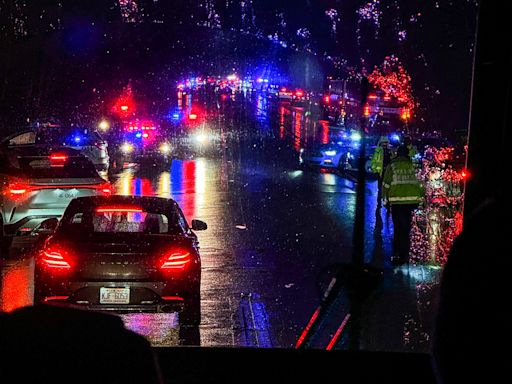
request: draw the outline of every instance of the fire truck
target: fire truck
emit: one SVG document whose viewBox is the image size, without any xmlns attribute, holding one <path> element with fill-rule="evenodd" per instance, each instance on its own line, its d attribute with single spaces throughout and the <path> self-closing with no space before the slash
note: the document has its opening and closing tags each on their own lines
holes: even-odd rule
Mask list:
<svg viewBox="0 0 512 384">
<path fill-rule="evenodd" d="M 368 119 L 368 125 L 369 133 L 373 135 L 388 135 L 394 132 L 404 131 L 408 131 L 408 123 L 411 117 L 411 112 L 405 105 L 404 101 L 386 94 L 380 90 L 371 90 L 367 96 L 366 104 L 361 106 L 361 86 L 359 81 L 354 79 L 344 79 L 344 80 L 328 78 L 325 91 L 322 102 L 324 119 L 328 120 L 331 128 L 350 129 L 359 127 L 362 115 Z"/>
</svg>

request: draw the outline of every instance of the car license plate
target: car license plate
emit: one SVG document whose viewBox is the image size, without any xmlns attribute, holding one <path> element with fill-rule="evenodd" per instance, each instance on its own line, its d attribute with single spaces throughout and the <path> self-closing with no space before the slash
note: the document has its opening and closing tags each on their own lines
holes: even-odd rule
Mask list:
<svg viewBox="0 0 512 384">
<path fill-rule="evenodd" d="M 100 287 L 100 304 L 129 304 L 130 300 L 130 288 L 112 288 Z"/>
</svg>

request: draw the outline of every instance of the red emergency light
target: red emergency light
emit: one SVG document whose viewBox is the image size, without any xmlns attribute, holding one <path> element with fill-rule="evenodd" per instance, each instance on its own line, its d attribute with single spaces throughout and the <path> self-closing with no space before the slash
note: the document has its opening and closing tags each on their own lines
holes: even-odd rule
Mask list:
<svg viewBox="0 0 512 384">
<path fill-rule="evenodd" d="M 132 99 L 131 96 L 121 96 L 121 97 L 117 99 L 112 107 L 112 112 L 122 116 L 122 117 L 126 117 L 131 113 L 135 112 L 135 104 Z"/>
</svg>

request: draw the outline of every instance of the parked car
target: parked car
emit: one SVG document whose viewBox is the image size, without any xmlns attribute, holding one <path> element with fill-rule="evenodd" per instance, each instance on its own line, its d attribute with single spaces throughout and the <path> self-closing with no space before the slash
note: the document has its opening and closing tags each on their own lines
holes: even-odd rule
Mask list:
<svg viewBox="0 0 512 384">
<path fill-rule="evenodd" d="M 193 230 L 203 230 L 207 228 L 206 223 L 195 219 L 189 226 L 179 206 L 174 200 L 156 197 L 113 196 L 109 197 L 83 197 L 74 199 L 69 205 L 55 231 L 36 258 L 34 303 L 53 303 L 73 305 L 93 310 L 129 311 L 180 312 L 180 320 L 183 324 L 196 325 L 200 323 L 200 291 L 201 265 L 198 240 Z"/>
<path fill-rule="evenodd" d="M 15 133 L 0 142 L 0 148 L 30 147 L 37 145 L 47 146 L 51 145 L 55 146 L 65 146 L 78 151 L 91 160 L 97 171 L 108 171 L 109 164 L 108 145 L 107 141 L 95 130 L 85 128 L 54 126 L 46 126 L 27 130 Z"/>
<path fill-rule="evenodd" d="M 328 144 L 319 144 L 307 149 L 301 149 L 299 155 L 299 165 L 310 167 L 333 168 L 337 168 L 341 169 L 344 165 L 343 160 L 343 156 L 350 151 L 351 147 L 347 145 L 342 145 L 334 143 Z"/>
<path fill-rule="evenodd" d="M 112 193 L 112 188 L 109 182 L 101 178 L 90 160 L 77 151 L 67 147 L 51 147 L 24 145 L 0 149 L 0 237 L 3 244 L 7 246 L 14 235 L 27 235 L 38 229 L 49 218 L 60 218 L 70 201 L 74 198 L 82 196 L 108 195 Z"/>
</svg>

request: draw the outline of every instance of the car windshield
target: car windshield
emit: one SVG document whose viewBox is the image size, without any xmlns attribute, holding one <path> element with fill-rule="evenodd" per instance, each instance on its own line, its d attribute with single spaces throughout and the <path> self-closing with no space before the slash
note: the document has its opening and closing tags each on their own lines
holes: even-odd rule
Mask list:
<svg viewBox="0 0 512 384">
<path fill-rule="evenodd" d="M 10 311 L 39 301 L 92 310 L 107 308 L 129 328 L 145 336 L 153 346 L 198 345 L 208 347 L 306 348 L 427 353 L 430 349 L 439 283 L 453 242 L 462 229 L 467 170 L 466 161 L 479 1 L 341 0 L 219 0 L 172 1 L 168 0 L 40 1 L 12 0 L 0 3 L 0 144 L 0 151 L 0 222 L 3 227 L 0 269 L 0 311 Z M 112 198 L 159 199 L 176 202 L 179 212 L 176 216 L 142 205 L 141 212 L 77 211 L 53 233 L 53 220 L 61 220 L 74 200 L 102 195 L 101 189 L 78 191 L 60 179 L 92 178 L 112 184 Z M 59 230 L 69 225 L 80 229 L 84 225 L 98 240 L 80 249 Z M 68 264 L 72 273 L 38 279 L 56 265 L 67 269 L 66 252 L 91 261 L 91 265 Z M 23 179 L 43 179 L 63 184 L 54 190 L 24 187 Z M 156 250 L 166 240 L 174 253 L 162 265 Z M 195 339 L 179 338 L 180 329 L 195 329 Z M 183 308 L 169 310 L 167 301 L 182 298 Z M 50 159 L 64 148 L 69 157 Z M 90 304 L 107 291 L 105 301 Z M 92 296 L 76 298 L 87 288 Z M 126 290 L 116 300 L 114 289 Z"/>
</svg>

